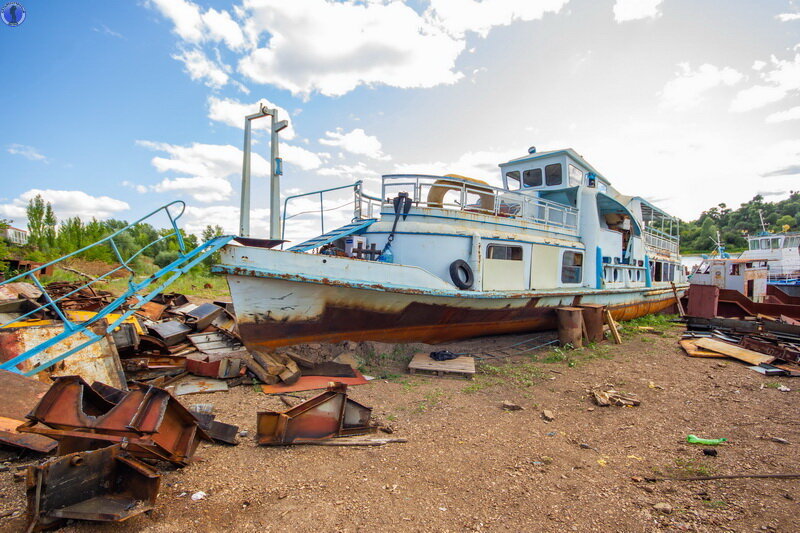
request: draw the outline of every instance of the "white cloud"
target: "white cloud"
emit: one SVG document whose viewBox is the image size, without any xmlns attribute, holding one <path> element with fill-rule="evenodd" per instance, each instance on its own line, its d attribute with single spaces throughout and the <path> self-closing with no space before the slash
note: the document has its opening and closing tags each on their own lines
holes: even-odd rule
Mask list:
<svg viewBox="0 0 800 533">
<path fill-rule="evenodd" d="M 800 13 L 784 13 L 776 16 L 777 20 L 778 19 L 782 22 L 786 22 L 800 20 Z"/>
<path fill-rule="evenodd" d="M 790 94 L 800 90 L 800 53 L 796 53 L 793 59 L 785 60 L 779 60 L 775 56 L 771 57 L 769 68 L 763 66 L 759 73 L 763 83 L 739 91 L 731 104 L 731 110 L 737 112 L 744 112 L 763 107 L 769 104 L 782 100 Z"/>
<path fill-rule="evenodd" d="M 185 194 L 200 202 L 208 202 L 226 200 L 234 192 L 228 178 L 240 176 L 243 157 L 243 151 L 231 145 L 218 145 L 194 143 L 189 146 L 183 146 L 147 141 L 137 141 L 138 145 L 154 150 L 168 153 L 168 157 L 154 157 L 150 162 L 160 172 L 170 172 L 184 176 L 164 179 L 152 189 L 158 192 L 177 192 Z M 263 177 L 269 175 L 269 166 L 267 160 L 253 151 L 252 155 L 252 176 Z"/>
<path fill-rule="evenodd" d="M 153 186 L 153 190 L 160 193 L 167 192 L 176 192 L 187 195 L 200 202 L 211 202 L 227 200 L 231 195 L 233 191 L 231 184 L 227 179 L 208 176 L 197 176 L 193 177 L 188 177 L 166 178 L 159 183 Z"/>
<path fill-rule="evenodd" d="M 224 41 L 229 48 L 234 49 L 242 48 L 246 44 L 244 34 L 239 24 L 235 22 L 227 11 L 217 11 L 212 8 L 202 14 L 198 5 L 185 0 L 149 0 L 148 5 L 158 10 L 164 16 L 172 21 L 174 25 L 174 32 L 185 41 L 196 44 Z"/>
<path fill-rule="evenodd" d="M 56 216 L 60 219 L 79 216 L 85 220 L 93 218 L 104 219 L 111 217 L 116 213 L 130 209 L 129 203 L 106 196 L 93 196 L 81 191 L 75 190 L 31 189 L 23 193 L 9 204 L 0 204 L 0 215 L 21 218 L 25 218 L 25 209 L 29 201 L 40 194 L 44 200 L 51 203 Z"/>
<path fill-rule="evenodd" d="M 284 144 L 280 144 L 279 149 L 280 156 L 287 162 L 295 165 L 304 170 L 312 170 L 320 167 L 322 163 L 320 155 L 298 146 Z"/>
<path fill-rule="evenodd" d="M 47 157 L 43 156 L 35 147 L 19 144 L 12 144 L 7 147 L 7 153 L 14 155 L 19 155 L 33 161 L 40 161 L 47 162 Z"/>
<path fill-rule="evenodd" d="M 133 189 L 138 193 L 143 194 L 147 192 L 148 190 L 147 186 L 141 184 L 137 184 L 126 180 L 121 183 L 122 186 Z"/>
<path fill-rule="evenodd" d="M 345 178 L 351 181 L 359 180 L 375 182 L 379 181 L 380 173 L 369 167 L 361 161 L 353 165 L 337 165 L 329 166 L 319 169 L 316 173 L 322 176 L 338 177 Z"/>
<path fill-rule="evenodd" d="M 254 50 L 239 62 L 239 71 L 256 82 L 275 85 L 296 94 L 307 96 L 316 91 L 329 96 L 343 95 L 361 85 L 383 84 L 400 88 L 427 87 L 456 83 L 463 75 L 455 70 L 455 60 L 464 48 L 464 41 L 448 34 L 430 19 L 401 2 L 333 2 L 325 0 L 245 0 L 244 7 L 251 15 L 246 24 L 253 35 L 269 34 L 269 39 L 265 45 Z"/>
<path fill-rule="evenodd" d="M 204 82 L 207 86 L 218 89 L 224 86 L 228 83 L 229 77 L 227 73 L 228 67 L 209 59 L 203 51 L 199 49 L 194 49 L 171 56 L 175 59 L 184 63 L 186 71 L 192 80 L 199 80 Z"/>
<path fill-rule="evenodd" d="M 648 18 L 655 18 L 660 16 L 659 7 L 663 0 L 616 0 L 613 10 L 616 22 L 623 22 Z"/>
<path fill-rule="evenodd" d="M 422 174 L 437 175 L 456 174 L 472 178 L 480 179 L 496 186 L 500 185 L 499 171 L 498 164 L 522 155 L 519 150 L 489 150 L 487 151 L 475 151 L 462 154 L 457 160 L 449 162 L 438 161 L 425 163 L 408 163 L 395 165 L 393 173 L 406 174 Z"/>
<path fill-rule="evenodd" d="M 123 35 L 117 32 L 112 30 L 107 26 L 105 24 L 101 24 L 100 27 L 94 27 L 92 28 L 95 32 L 121 39 L 126 39 Z"/>
<path fill-rule="evenodd" d="M 458 1 L 448 0 L 431 0 L 427 15 L 437 24 L 453 35 L 461 37 L 468 31 L 474 32 L 484 38 L 493 27 L 509 25 L 516 21 L 528 21 L 540 19 L 547 13 L 557 13 L 569 0 L 545 0 L 541 1 L 525 0 L 462 0 Z"/>
<path fill-rule="evenodd" d="M 233 192 L 230 179 L 239 179 L 242 171 L 243 151 L 231 145 L 221 145 L 194 143 L 188 146 L 174 145 L 149 141 L 135 141 L 138 145 L 149 149 L 166 153 L 168 157 L 154 157 L 150 162 L 160 173 L 170 172 L 179 176 L 165 178 L 159 183 L 151 187 L 155 192 L 176 192 L 187 195 L 200 202 L 213 202 L 228 200 Z M 280 149 L 286 162 L 295 165 L 304 170 L 311 170 L 321 166 L 321 159 L 317 154 L 296 146 L 281 144 Z M 253 177 L 269 177 L 269 161 L 253 150 L 251 154 L 251 173 Z"/>
<path fill-rule="evenodd" d="M 800 106 L 797 106 L 786 110 L 773 113 L 769 115 L 765 119 L 767 123 L 776 123 L 794 120 L 800 120 Z"/>
<path fill-rule="evenodd" d="M 687 109 L 699 105 L 702 101 L 702 96 L 710 90 L 720 86 L 731 86 L 737 84 L 743 79 L 743 75 L 731 67 L 718 67 L 707 63 L 702 65 L 693 71 L 688 63 L 681 63 L 676 78 L 668 82 L 661 91 L 662 105 L 669 108 L 678 109 Z"/>
<path fill-rule="evenodd" d="M 374 159 L 386 160 L 391 158 L 383 153 L 381 143 L 376 136 L 367 135 L 363 129 L 359 128 L 354 129 L 350 132 L 344 133 L 341 127 L 334 131 L 325 131 L 325 138 L 318 139 L 320 143 L 325 145 L 337 147 L 354 154 L 365 155 Z"/>
<path fill-rule="evenodd" d="M 293 140 L 296 135 L 289 111 L 263 98 L 251 104 L 242 103 L 237 100 L 226 98 L 222 99 L 211 96 L 208 101 L 209 107 L 208 118 L 243 130 L 245 116 L 259 112 L 261 103 L 271 109 L 278 108 L 279 120 L 287 120 L 290 125 L 280 133 L 280 139 Z M 257 129 L 269 131 L 271 122 L 270 117 L 265 117 L 250 122 L 253 130 Z"/>
</svg>

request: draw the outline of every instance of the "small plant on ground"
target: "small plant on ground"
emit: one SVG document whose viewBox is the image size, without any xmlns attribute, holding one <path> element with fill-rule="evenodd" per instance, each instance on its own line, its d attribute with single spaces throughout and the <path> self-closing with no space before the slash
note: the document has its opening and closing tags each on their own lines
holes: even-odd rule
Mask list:
<svg viewBox="0 0 800 533">
<path fill-rule="evenodd" d="M 427 393 L 426 393 L 422 400 L 419 402 L 414 411 L 418 413 L 425 412 L 437 406 L 441 402 L 443 394 L 443 391 L 436 389 Z"/>
</svg>

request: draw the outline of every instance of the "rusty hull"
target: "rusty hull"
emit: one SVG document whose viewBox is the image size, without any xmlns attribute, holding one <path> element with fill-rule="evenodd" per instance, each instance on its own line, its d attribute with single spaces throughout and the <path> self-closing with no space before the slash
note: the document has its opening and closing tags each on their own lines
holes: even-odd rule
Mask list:
<svg viewBox="0 0 800 533">
<path fill-rule="evenodd" d="M 546 304 L 543 297 L 526 297 L 524 305 L 495 307 L 472 307 L 451 304 L 453 298 L 441 298 L 442 302 L 412 301 L 406 306 L 376 306 L 355 297 L 350 303 L 344 303 L 341 298 L 325 302 L 321 315 L 302 319 L 274 319 L 267 315 L 249 315 L 242 311 L 237 315 L 240 335 L 248 348 L 265 347 L 269 348 L 313 342 L 374 341 L 391 343 L 404 342 L 422 342 L 434 344 L 475 337 L 556 329 L 557 323 L 555 308 L 564 305 L 578 306 L 582 303 L 598 303 L 582 295 L 560 297 L 561 304 Z M 675 303 L 671 289 L 654 290 L 654 297 L 627 304 L 607 304 L 615 320 L 628 320 L 667 309 Z M 393 294 L 385 294 L 386 299 L 393 299 Z"/>
<path fill-rule="evenodd" d="M 20 431 L 44 435 L 59 440 L 59 454 L 115 443 L 126 443 L 126 449 L 134 456 L 170 461 L 180 466 L 186 466 L 193 455 L 201 439 L 210 440 L 208 436 L 198 425 L 194 416 L 164 389 L 140 384 L 128 392 L 100 383 L 91 387 L 83 380 L 76 376 L 59 377 L 39 403 L 28 416 L 29 422 L 19 427 Z"/>
<path fill-rule="evenodd" d="M 261 445 L 275 445 L 298 444 L 345 436 L 364 434 L 374 429 L 369 425 L 372 409 L 352 400 L 347 397 L 347 385 L 333 382 L 328 385 L 328 390 L 283 412 L 258 412 L 257 417 L 257 442 Z"/>
<path fill-rule="evenodd" d="M 39 530 L 58 526 L 67 519 L 120 522 L 154 508 L 160 484 L 160 477 L 153 468 L 130 457 L 117 444 L 94 451 L 83 451 L 52 459 L 41 465 L 29 467 L 27 475 L 27 494 L 29 530 Z"/>
</svg>

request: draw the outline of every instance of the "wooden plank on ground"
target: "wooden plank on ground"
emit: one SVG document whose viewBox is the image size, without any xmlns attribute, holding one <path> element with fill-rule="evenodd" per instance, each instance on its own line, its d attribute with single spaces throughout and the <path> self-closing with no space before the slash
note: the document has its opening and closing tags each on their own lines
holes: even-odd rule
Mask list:
<svg viewBox="0 0 800 533">
<path fill-rule="evenodd" d="M 695 343 L 698 347 L 717 352 L 722 353 L 728 356 L 748 363 L 752 365 L 756 366 L 762 363 L 771 363 L 777 358 L 766 355 L 725 342 L 714 339 L 705 338 L 703 339 L 698 339 Z"/>
<path fill-rule="evenodd" d="M 609 327 L 612 334 L 613 339 L 616 344 L 621 344 L 622 340 L 617 327 L 616 323 L 613 318 L 609 310 L 605 310 L 605 317 L 606 323 Z"/>
<path fill-rule="evenodd" d="M 695 357 L 720 358 L 727 358 L 729 357 L 721 353 L 703 349 L 698 347 L 696 344 L 696 339 L 683 339 L 678 342 L 688 356 Z"/>
<path fill-rule="evenodd" d="M 473 357 L 467 356 L 460 356 L 454 359 L 443 361 L 437 361 L 431 358 L 428 353 L 422 352 L 418 352 L 413 357 L 408 366 L 409 373 L 414 374 L 418 372 L 429 373 L 434 373 L 437 377 L 442 377 L 447 374 L 464 377 L 471 379 L 475 372 L 475 361 Z"/>
</svg>

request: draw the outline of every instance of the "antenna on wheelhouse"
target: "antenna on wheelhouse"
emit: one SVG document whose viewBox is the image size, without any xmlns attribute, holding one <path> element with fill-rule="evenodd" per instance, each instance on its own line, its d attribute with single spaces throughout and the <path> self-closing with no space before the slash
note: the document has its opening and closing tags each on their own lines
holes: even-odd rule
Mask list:
<svg viewBox="0 0 800 533">
<path fill-rule="evenodd" d="M 763 234 L 764 234 L 768 233 L 766 224 L 763 217 L 763 210 L 759 209 L 758 211 Z"/>
</svg>

